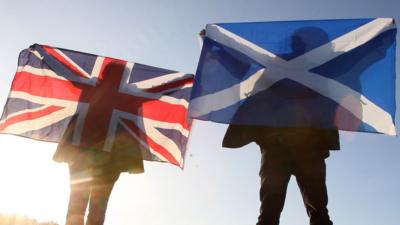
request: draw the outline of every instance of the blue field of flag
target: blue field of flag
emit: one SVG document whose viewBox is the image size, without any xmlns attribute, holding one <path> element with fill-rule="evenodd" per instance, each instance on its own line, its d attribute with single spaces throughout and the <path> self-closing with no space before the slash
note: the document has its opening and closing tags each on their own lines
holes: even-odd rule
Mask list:
<svg viewBox="0 0 400 225">
<path fill-rule="evenodd" d="M 201 55 L 196 74 L 189 110 L 192 118 L 230 124 L 257 125 L 279 127 L 303 127 L 322 128 L 381 133 L 396 135 L 394 120 L 396 107 L 395 102 L 395 81 L 396 29 L 394 20 L 390 18 L 379 18 L 375 19 L 356 19 L 239 23 L 207 24 Z"/>
</svg>

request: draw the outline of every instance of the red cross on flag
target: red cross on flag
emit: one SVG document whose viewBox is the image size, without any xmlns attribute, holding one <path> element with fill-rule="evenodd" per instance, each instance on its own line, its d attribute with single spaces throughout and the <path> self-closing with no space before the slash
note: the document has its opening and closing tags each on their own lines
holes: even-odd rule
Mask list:
<svg viewBox="0 0 400 225">
<path fill-rule="evenodd" d="M 71 121 L 74 117 L 76 122 L 72 136 L 71 144 L 85 148 L 95 146 L 105 151 L 112 151 L 118 129 L 127 133 L 140 144 L 142 149 L 147 152 L 143 154 L 145 160 L 164 161 L 182 167 L 185 151 L 190 129 L 190 122 L 187 118 L 188 101 L 193 81 L 193 75 L 168 70 L 112 58 L 99 56 L 70 50 L 35 44 L 28 49 L 22 51 L 19 58 L 18 68 L 11 89 L 0 123 L 0 132 L 12 134 L 45 141 L 59 142 Z"/>
</svg>

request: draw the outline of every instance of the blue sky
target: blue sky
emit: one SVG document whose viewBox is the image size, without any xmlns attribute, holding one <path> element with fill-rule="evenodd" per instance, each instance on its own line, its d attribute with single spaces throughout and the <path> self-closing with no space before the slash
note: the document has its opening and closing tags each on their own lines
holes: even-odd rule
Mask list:
<svg viewBox="0 0 400 225">
<path fill-rule="evenodd" d="M 150 65 L 191 73 L 195 72 L 200 51 L 197 34 L 207 23 L 230 22 L 380 17 L 393 17 L 400 22 L 400 2 L 396 0 L 337 0 L 333 1 L 313 0 L 285 0 L 241 1 L 237 0 L 203 1 L 185 0 L 177 1 L 77 1 L 12 1 L 0 0 L 0 105 L 4 105 L 16 69 L 18 52 L 34 43 L 40 43 L 124 59 Z M 242 225 L 255 224 L 259 205 L 258 195 L 259 183 L 258 173 L 260 158 L 258 147 L 254 144 L 235 150 L 220 148 L 226 125 L 197 121 L 193 127 L 184 171 L 169 165 L 149 162 L 145 164 L 146 173 L 139 175 L 123 175 L 117 183 L 109 203 L 106 224 L 119 225 L 131 224 L 152 225 Z M 332 219 L 336 225 L 373 224 L 400 225 L 399 205 L 400 199 L 400 138 L 382 135 L 340 132 L 342 151 L 332 153 L 327 162 L 327 178 L 329 197 L 329 208 Z M 51 161 L 56 145 L 0 134 L 0 213 L 11 213 L 26 214 L 42 220 L 55 220 L 63 224 L 65 215 L 69 188 L 67 166 Z M 297 185 L 292 177 L 281 221 L 282 225 L 309 224 Z"/>
</svg>

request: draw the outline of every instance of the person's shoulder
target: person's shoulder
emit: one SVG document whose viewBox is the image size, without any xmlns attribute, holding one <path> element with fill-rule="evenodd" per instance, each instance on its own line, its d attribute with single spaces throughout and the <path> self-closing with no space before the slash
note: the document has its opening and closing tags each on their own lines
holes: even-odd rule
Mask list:
<svg viewBox="0 0 400 225">
<path fill-rule="evenodd" d="M 224 136 L 222 144 L 223 147 L 232 148 L 239 148 L 252 142 L 256 140 L 257 132 L 258 134 L 260 128 L 256 126 L 242 125 L 236 125 L 230 124 Z"/>
</svg>

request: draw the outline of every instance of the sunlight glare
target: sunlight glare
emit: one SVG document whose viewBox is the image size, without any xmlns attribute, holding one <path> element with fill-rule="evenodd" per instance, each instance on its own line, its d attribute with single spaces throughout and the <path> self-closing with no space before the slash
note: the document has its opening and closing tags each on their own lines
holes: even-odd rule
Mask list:
<svg viewBox="0 0 400 225">
<path fill-rule="evenodd" d="M 68 200 L 69 190 L 69 178 L 66 164 L 60 164 L 53 161 L 52 157 L 56 148 L 56 144 L 37 141 L 9 135 L 0 135 L 0 142 L 3 146 L 0 150 L 0 176 L 1 180 L 0 197 L 0 213 L 8 213 L 12 214 L 25 215 L 40 221 L 55 221 L 61 224 L 64 220 Z"/>
</svg>

